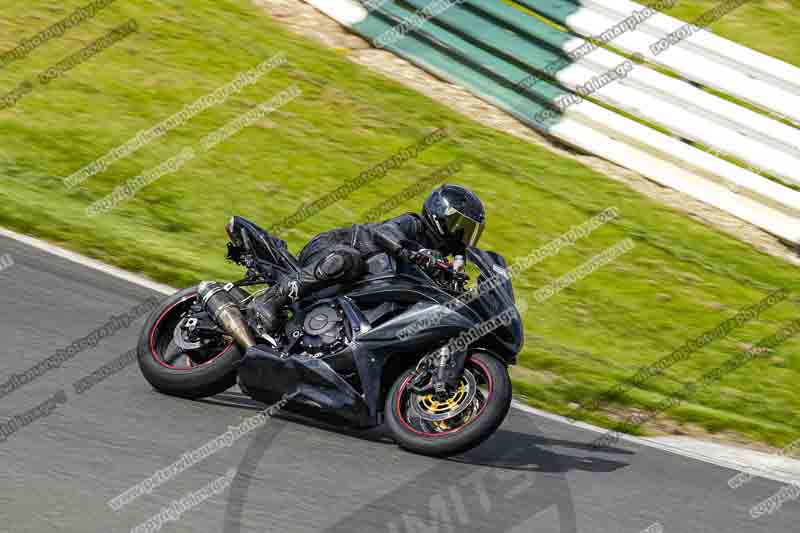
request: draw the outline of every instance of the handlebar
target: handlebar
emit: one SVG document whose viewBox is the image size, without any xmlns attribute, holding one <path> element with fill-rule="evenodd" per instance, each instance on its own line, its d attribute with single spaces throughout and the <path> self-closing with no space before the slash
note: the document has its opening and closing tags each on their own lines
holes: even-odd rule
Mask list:
<svg viewBox="0 0 800 533">
<path fill-rule="evenodd" d="M 430 257 L 424 254 L 421 254 L 415 251 L 409 251 L 408 256 L 417 266 L 430 275 L 438 283 L 446 288 L 459 292 L 465 290 L 465 284 L 469 280 L 469 276 L 465 272 L 454 269 L 454 263 L 446 259 L 436 259 L 431 265 L 426 261 L 419 261 L 419 257 Z"/>
</svg>

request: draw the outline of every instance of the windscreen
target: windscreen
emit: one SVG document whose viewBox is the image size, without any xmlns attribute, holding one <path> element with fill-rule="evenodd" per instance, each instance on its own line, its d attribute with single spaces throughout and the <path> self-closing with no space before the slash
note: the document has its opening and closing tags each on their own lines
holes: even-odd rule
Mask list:
<svg viewBox="0 0 800 533">
<path fill-rule="evenodd" d="M 467 260 L 475 265 L 479 269 L 480 274 L 477 280 L 477 289 L 480 295 L 476 300 L 471 303 L 471 307 L 485 320 L 495 317 L 499 315 L 510 308 L 514 308 L 514 317 L 508 328 L 500 328 L 494 332 L 500 342 L 509 350 L 515 353 L 521 349 L 523 341 L 523 331 L 521 318 L 515 306 L 515 297 L 506 262 L 502 256 L 493 252 L 485 251 L 475 247 L 469 247 L 467 251 Z"/>
</svg>

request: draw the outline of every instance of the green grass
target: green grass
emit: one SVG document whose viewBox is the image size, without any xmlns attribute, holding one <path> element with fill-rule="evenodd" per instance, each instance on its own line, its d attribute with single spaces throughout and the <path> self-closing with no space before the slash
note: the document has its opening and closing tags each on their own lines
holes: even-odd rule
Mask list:
<svg viewBox="0 0 800 533">
<path fill-rule="evenodd" d="M 712 24 L 709 29 L 716 34 L 799 67 L 800 65 L 800 0 L 750 0 Z M 724 2 L 726 0 L 678 0 L 675 6 L 668 11 L 668 15 L 690 22 L 696 19 L 705 12 Z"/>
<path fill-rule="evenodd" d="M 236 279 L 241 269 L 224 261 L 226 220 L 235 213 L 269 226 L 441 126 L 451 135 L 418 157 L 302 223 L 286 236 L 294 252 L 318 231 L 358 221 L 367 211 L 440 166 L 459 159 L 464 169 L 452 180 L 474 188 L 486 202 L 490 223 L 482 245 L 512 258 L 523 256 L 609 206 L 617 207 L 623 216 L 517 278 L 517 294 L 531 303 L 525 315 L 527 339 L 515 388 L 534 405 L 565 413 L 570 402 L 584 402 L 640 367 L 656 360 L 781 286 L 796 292 L 799 284 L 796 268 L 651 201 L 580 164 L 481 125 L 401 85 L 347 61 L 335 52 L 289 33 L 244 0 L 147 0 L 118 4 L 0 71 L 0 93 L 5 93 L 133 16 L 141 30 L 45 87 L 38 86 L 12 109 L 0 110 L 0 223 L 179 287 L 207 278 Z M 800 341 L 793 339 L 782 346 L 773 359 L 755 361 L 668 414 L 716 431 L 734 430 L 780 446 L 800 434 L 798 379 L 800 375 Z M 60 180 L 273 54 L 285 51 L 290 62 L 223 104 L 209 110 L 69 192 Z M 154 167 L 217 128 L 294 83 L 304 91 L 299 99 L 145 188 L 109 214 L 88 218 L 83 210 L 131 177 Z M 796 303 L 783 302 L 723 340 L 719 340 L 617 402 L 621 406 L 655 405 L 662 397 L 797 317 Z M 79 2 L 47 7 L 1 0 L 0 51 L 67 15 Z M 637 248 L 538 306 L 533 305 L 532 292 L 626 237 L 634 238 Z M 404 203 L 393 214 L 418 208 L 423 196 Z M 603 424 L 608 421 L 596 414 L 588 418 Z"/>
</svg>

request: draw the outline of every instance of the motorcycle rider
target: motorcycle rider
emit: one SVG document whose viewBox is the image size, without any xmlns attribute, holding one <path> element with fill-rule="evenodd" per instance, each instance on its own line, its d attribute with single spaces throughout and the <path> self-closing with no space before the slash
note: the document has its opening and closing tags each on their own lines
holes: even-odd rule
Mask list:
<svg viewBox="0 0 800 533">
<path fill-rule="evenodd" d="M 361 224 L 326 231 L 314 237 L 301 251 L 298 260 L 302 268 L 299 275 L 281 280 L 264 293 L 253 300 L 249 309 L 251 316 L 259 322 L 262 330 L 271 333 L 279 326 L 283 307 L 311 293 L 332 285 L 357 281 L 364 273 L 366 260 L 383 252 L 395 258 L 405 258 L 429 268 L 442 256 L 464 254 L 465 247 L 476 245 L 484 229 L 486 216 L 482 201 L 469 189 L 460 185 L 444 184 L 434 189 L 423 204 L 421 216 L 415 213 L 407 213 L 382 222 Z"/>
</svg>

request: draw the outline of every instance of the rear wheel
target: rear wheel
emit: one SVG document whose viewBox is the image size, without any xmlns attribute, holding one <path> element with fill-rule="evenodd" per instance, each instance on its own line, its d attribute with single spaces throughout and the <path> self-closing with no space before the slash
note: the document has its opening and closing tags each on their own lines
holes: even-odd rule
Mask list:
<svg viewBox="0 0 800 533">
<path fill-rule="evenodd" d="M 497 358 L 482 352 L 474 352 L 467 357 L 464 372 L 455 389 L 442 396 L 419 395 L 408 389 L 415 371 L 410 369 L 398 378 L 387 396 L 385 407 L 385 416 L 387 425 L 400 446 L 410 451 L 433 456 L 447 456 L 463 452 L 478 445 L 492 435 L 506 417 L 511 401 L 511 384 L 507 369 Z"/>
<path fill-rule="evenodd" d="M 180 327 L 191 307 L 198 302 L 197 286 L 182 290 L 163 300 L 159 306 L 148 318 L 143 327 L 138 344 L 138 362 L 143 375 L 154 388 L 163 393 L 192 399 L 210 396 L 227 390 L 235 384 L 238 365 L 242 356 L 241 350 L 229 336 L 221 335 L 215 339 L 211 339 L 205 344 L 189 342 L 177 336 L 181 335 Z"/>
</svg>

